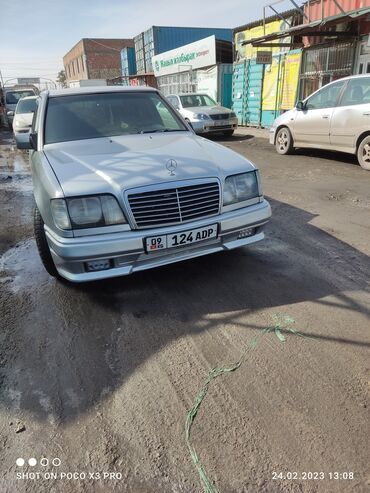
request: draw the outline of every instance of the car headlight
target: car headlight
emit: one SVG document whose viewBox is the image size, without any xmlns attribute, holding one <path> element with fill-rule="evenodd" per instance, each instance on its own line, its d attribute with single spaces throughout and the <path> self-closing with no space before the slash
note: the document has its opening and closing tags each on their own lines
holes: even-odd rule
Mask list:
<svg viewBox="0 0 370 493">
<path fill-rule="evenodd" d="M 252 198 L 259 197 L 259 191 L 257 175 L 256 171 L 252 171 L 250 172 L 244 173 L 230 176 L 226 178 L 224 188 L 224 196 L 223 205 L 225 206 L 244 201 L 248 200 Z"/>
<path fill-rule="evenodd" d="M 200 113 L 196 114 L 197 113 L 193 114 L 193 118 L 197 120 L 208 120 L 209 118 L 210 117 L 206 114 Z"/>
<path fill-rule="evenodd" d="M 97 195 L 84 197 L 61 199 L 51 199 L 51 210 L 55 224 L 61 229 L 77 229 L 106 226 L 127 223 L 124 215 L 115 197 L 111 195 Z"/>
</svg>

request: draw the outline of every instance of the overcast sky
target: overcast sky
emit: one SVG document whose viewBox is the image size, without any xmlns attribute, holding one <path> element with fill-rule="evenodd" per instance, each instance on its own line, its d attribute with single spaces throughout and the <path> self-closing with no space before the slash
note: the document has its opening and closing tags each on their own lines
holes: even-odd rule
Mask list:
<svg viewBox="0 0 370 493">
<path fill-rule="evenodd" d="M 63 68 L 62 57 L 76 42 L 85 37 L 99 37 L 130 38 L 153 25 L 214 27 L 227 27 L 232 28 L 263 17 L 263 5 L 270 4 L 273 0 L 103 0 L 34 0 L 26 2 L 25 0 L 0 0 L 1 22 L 0 27 L 0 68 L 4 81 L 10 77 L 40 76 L 55 79 L 57 72 Z M 293 7 L 288 0 L 284 0 L 282 4 L 275 6 L 280 12 Z M 274 13 L 270 10 L 268 16 Z"/>
</svg>

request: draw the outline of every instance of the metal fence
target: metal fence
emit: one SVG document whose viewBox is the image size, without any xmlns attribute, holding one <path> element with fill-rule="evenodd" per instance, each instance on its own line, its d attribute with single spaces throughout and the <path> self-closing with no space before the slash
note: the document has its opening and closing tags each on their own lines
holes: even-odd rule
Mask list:
<svg viewBox="0 0 370 493">
<path fill-rule="evenodd" d="M 335 45 L 315 47 L 303 50 L 300 80 L 300 100 L 304 98 L 319 88 L 328 83 L 339 78 L 352 75 L 356 43 L 336 43 Z"/>
</svg>

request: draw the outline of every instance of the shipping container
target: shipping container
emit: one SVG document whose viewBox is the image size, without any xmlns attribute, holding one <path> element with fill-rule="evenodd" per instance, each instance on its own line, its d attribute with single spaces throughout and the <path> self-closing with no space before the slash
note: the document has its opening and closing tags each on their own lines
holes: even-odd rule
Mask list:
<svg viewBox="0 0 370 493">
<path fill-rule="evenodd" d="M 345 15 L 342 10 L 346 13 L 352 11 L 370 7 L 370 0 L 335 0 L 311 0 L 305 4 L 304 9 L 305 14 L 304 23 L 312 22 L 317 20 L 326 19 L 330 17 Z M 369 19 L 365 16 L 360 19 L 354 19 L 352 22 L 357 24 L 355 29 L 358 34 L 368 34 L 370 26 Z M 303 41 L 305 46 L 313 46 L 324 42 L 326 40 L 321 36 L 304 36 Z M 340 30 L 345 30 L 345 26 L 339 23 L 336 27 Z M 349 22 L 348 18 L 343 20 L 345 24 Z"/>
<path fill-rule="evenodd" d="M 305 4 L 304 9 L 306 15 L 305 22 L 310 22 L 324 18 L 338 15 L 342 14 L 341 10 L 339 6 L 346 12 L 353 10 L 357 10 L 366 7 L 370 7 L 370 0 L 336 0 L 336 2 L 332 0 L 311 0 Z"/>
<path fill-rule="evenodd" d="M 233 63 L 223 63 L 218 65 L 218 100 L 222 106 L 232 109 L 232 85 L 233 67 Z"/>
<path fill-rule="evenodd" d="M 137 73 L 136 67 L 136 63 L 135 50 L 133 47 L 126 47 L 121 50 L 121 68 L 122 76 L 126 76 L 133 75 Z"/>
<path fill-rule="evenodd" d="M 234 64 L 233 68 L 232 89 L 232 96 L 233 102 L 232 109 L 236 114 L 238 121 L 240 125 L 245 125 L 245 115 L 246 93 L 246 69 L 247 63 L 245 59 L 244 61 Z"/>
<path fill-rule="evenodd" d="M 159 54 L 207 37 L 214 35 L 217 39 L 232 42 L 232 29 L 217 28 L 183 27 L 167 27 L 153 26 L 154 40 L 154 54 Z"/>
<path fill-rule="evenodd" d="M 136 57 L 137 73 L 141 74 L 153 72 L 152 59 L 154 56 L 213 35 L 215 35 L 217 39 L 232 42 L 232 29 L 222 28 L 205 28 L 152 26 L 152 27 L 134 38 Z"/>
</svg>

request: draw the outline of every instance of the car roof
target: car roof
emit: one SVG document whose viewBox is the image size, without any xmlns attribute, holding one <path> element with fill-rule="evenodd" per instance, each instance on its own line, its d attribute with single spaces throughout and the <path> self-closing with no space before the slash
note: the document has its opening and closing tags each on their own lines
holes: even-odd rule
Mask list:
<svg viewBox="0 0 370 493">
<path fill-rule="evenodd" d="M 85 94 L 107 93 L 122 92 L 143 92 L 141 91 L 150 92 L 157 92 L 157 89 L 151 87 L 143 86 L 138 86 L 134 87 L 130 86 L 90 86 L 86 87 L 67 88 L 45 91 L 45 93 L 50 97 L 66 96 L 70 95 Z"/>
<path fill-rule="evenodd" d="M 201 93 L 197 93 L 194 92 L 190 93 L 185 93 L 171 94 L 166 97 L 171 96 L 208 96 L 208 94 L 203 92 Z"/>
<path fill-rule="evenodd" d="M 34 100 L 38 99 L 38 95 L 33 95 L 35 96 L 30 96 L 24 97 L 20 99 L 19 100 L 19 101 L 30 100 Z"/>
<path fill-rule="evenodd" d="M 369 78 L 370 76 L 369 72 L 368 74 L 360 74 L 348 76 L 336 79 L 330 82 L 330 84 L 333 83 L 344 80 L 358 79 L 365 78 Z M 321 86 L 324 87 L 326 86 Z"/>
</svg>

